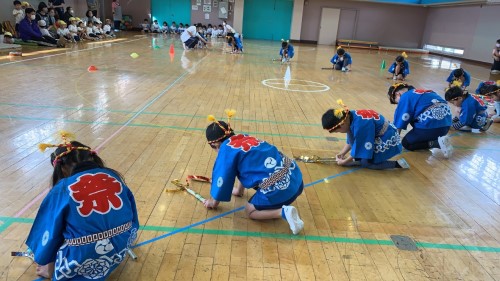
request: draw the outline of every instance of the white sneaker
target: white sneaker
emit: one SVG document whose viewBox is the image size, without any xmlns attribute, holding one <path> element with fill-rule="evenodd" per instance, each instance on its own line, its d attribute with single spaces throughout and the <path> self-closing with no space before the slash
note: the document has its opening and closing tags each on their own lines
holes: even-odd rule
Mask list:
<svg viewBox="0 0 500 281">
<path fill-rule="evenodd" d="M 344 67 L 343 66 L 341 71 L 343 72 L 346 72 L 348 70 Z"/>
<path fill-rule="evenodd" d="M 440 148 L 442 151 L 445 158 L 449 158 L 452 156 L 453 148 L 453 147 L 450 142 L 448 136 L 440 136 L 442 137 L 438 137 L 438 141 Z"/>
<path fill-rule="evenodd" d="M 487 131 L 490 127 L 493 122 L 493 120 L 489 118 L 488 118 L 485 125 L 479 129 L 482 131 Z"/>
<path fill-rule="evenodd" d="M 296 235 L 303 229 L 304 225 L 303 221 L 300 218 L 297 209 L 293 206 L 283 206 L 284 211 L 287 222 L 288 222 L 293 234 Z"/>
<path fill-rule="evenodd" d="M 500 70 L 491 70 L 491 72 L 489 73 L 494 74 L 500 74 Z"/>
<path fill-rule="evenodd" d="M 404 158 L 401 158 L 397 160 L 397 163 L 404 169 L 409 169 L 410 167 L 410 166 Z"/>
<path fill-rule="evenodd" d="M 434 157 L 439 157 L 444 156 L 443 153 L 443 151 L 441 149 L 437 148 L 431 148 L 429 149 Z"/>
</svg>

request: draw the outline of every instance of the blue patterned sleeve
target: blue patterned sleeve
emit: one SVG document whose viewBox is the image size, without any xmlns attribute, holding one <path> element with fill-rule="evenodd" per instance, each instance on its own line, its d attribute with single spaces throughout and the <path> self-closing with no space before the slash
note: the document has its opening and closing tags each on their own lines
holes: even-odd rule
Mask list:
<svg viewBox="0 0 500 281">
<path fill-rule="evenodd" d="M 215 162 L 212 175 L 211 195 L 215 200 L 220 201 L 224 201 L 229 202 L 231 198 L 232 191 L 237 174 L 237 158 L 238 154 L 232 151 L 224 145 L 222 145 Z"/>
<path fill-rule="evenodd" d="M 454 74 L 453 76 L 454 72 L 453 70 L 448 77 L 446 81 L 449 83 L 452 83 L 454 79 Z"/>
<path fill-rule="evenodd" d="M 464 75 L 465 79 L 463 85 L 463 86 L 468 87 L 470 84 L 471 79 L 470 74 L 464 71 Z"/>
<path fill-rule="evenodd" d="M 480 91 L 482 87 L 483 87 L 485 83 L 484 82 L 480 82 L 478 86 L 475 91 L 476 94 L 480 94 Z"/>
<path fill-rule="evenodd" d="M 132 215 L 133 213 L 132 228 L 139 228 L 139 225 L 138 214 L 135 199 L 133 194 L 130 189 L 127 188 L 128 192 L 128 198 L 130 202 L 131 209 Z"/>
<path fill-rule="evenodd" d="M 373 152 L 375 137 L 375 125 L 372 119 L 364 122 L 357 122 L 354 127 L 353 133 L 353 138 L 351 145 L 352 149 L 351 150 L 351 156 L 355 158 L 368 159 L 373 159 Z M 351 131 L 353 128 L 353 126 L 351 126 Z"/>
<path fill-rule="evenodd" d="M 395 71 L 396 65 L 395 61 L 390 67 L 388 71 L 390 73 L 394 73 Z"/>
<path fill-rule="evenodd" d="M 473 104 L 467 103 L 464 101 L 462 104 L 461 110 L 459 118 L 459 121 L 463 127 L 464 126 L 466 125 L 470 127 L 474 120 L 475 110 L 475 108 Z M 471 98 L 470 96 L 468 99 Z"/>
<path fill-rule="evenodd" d="M 338 55 L 336 54 L 332 57 L 331 62 L 332 64 L 336 64 L 336 63 L 338 59 Z"/>
<path fill-rule="evenodd" d="M 410 73 L 410 71 L 409 64 L 405 59 L 404 63 L 405 67 L 405 75 L 411 74 Z"/>
<path fill-rule="evenodd" d="M 63 191 L 64 187 L 62 183 L 65 180 L 61 180 L 58 185 L 55 186 L 44 199 L 40 207 L 25 244 L 33 251 L 36 264 L 45 265 L 55 261 L 57 252 L 64 241 L 63 231 L 65 229 L 67 213 L 69 195 Z"/>
<path fill-rule="evenodd" d="M 394 114 L 394 124 L 398 129 L 402 129 L 406 130 L 409 123 L 413 121 L 414 117 L 413 106 L 411 103 L 411 98 L 410 93 L 402 94 L 396 109 L 396 110 Z"/>
</svg>

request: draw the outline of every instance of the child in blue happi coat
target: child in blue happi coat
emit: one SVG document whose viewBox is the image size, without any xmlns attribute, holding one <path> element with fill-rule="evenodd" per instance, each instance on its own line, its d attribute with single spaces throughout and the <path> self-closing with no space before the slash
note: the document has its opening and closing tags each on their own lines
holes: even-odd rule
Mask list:
<svg viewBox="0 0 500 281">
<path fill-rule="evenodd" d="M 282 48 L 281 46 L 280 53 L 281 61 L 282 63 L 287 62 L 288 62 L 293 58 L 294 54 L 294 48 L 289 42 L 289 40 L 287 40 L 281 39 L 282 43 Z"/>
<path fill-rule="evenodd" d="M 209 119 L 212 123 L 206 128 L 206 136 L 208 144 L 218 153 L 215 161 L 212 173 L 212 184 L 210 193 L 212 197 L 203 201 L 206 208 L 216 208 L 221 201 L 231 201 L 231 195 L 242 196 L 245 189 L 256 189 L 255 193 L 249 200 L 245 208 L 249 219 L 262 220 L 282 218 L 287 221 L 293 234 L 297 234 L 304 228 L 304 222 L 300 219 L 297 209 L 291 205 L 302 192 L 304 187 L 300 168 L 293 159 L 286 156 L 273 145 L 249 135 L 235 134 L 230 124 L 230 118 L 235 114 L 234 110 L 226 110 L 228 122 L 216 120 L 214 116 L 209 115 Z M 236 177 L 239 181 L 236 187 L 234 186 Z"/>
<path fill-rule="evenodd" d="M 346 72 L 351 70 L 352 59 L 349 53 L 347 53 L 344 49 L 339 46 L 335 55 L 332 57 L 331 62 L 333 64 L 333 68 L 336 70 L 341 70 L 342 72 Z"/>
<path fill-rule="evenodd" d="M 453 86 L 448 89 L 445 94 L 445 100 L 460 109 L 459 116 L 454 117 L 453 120 L 452 127 L 457 130 L 473 132 L 485 131 L 489 129 L 493 121 L 487 117 L 487 108 L 482 100 L 478 97 L 472 96 L 468 92 L 463 90 L 459 82 L 455 82 Z"/>
<path fill-rule="evenodd" d="M 456 81 L 461 83 L 461 87 L 462 89 L 466 89 L 470 84 L 471 80 L 470 74 L 463 69 L 459 68 L 452 71 L 446 81 L 449 83 L 449 87 L 453 87 L 453 82 Z"/>
<path fill-rule="evenodd" d="M 399 80 L 404 81 L 407 75 L 410 73 L 409 66 L 408 62 L 406 60 L 407 56 L 405 52 L 402 53 L 402 54 L 396 57 L 395 61 L 391 66 L 388 71 L 388 72 L 393 74 L 393 80 Z"/>
<path fill-rule="evenodd" d="M 364 168 L 379 170 L 387 169 L 400 168 L 408 169 L 409 165 L 404 158 L 394 161 L 387 160 L 401 153 L 402 149 L 401 140 L 399 135 L 395 126 L 389 122 L 380 114 L 373 110 L 349 110 L 340 99 L 336 102 L 343 108 L 330 109 L 323 114 L 322 119 L 322 127 L 330 133 L 343 133 L 347 134 L 347 142 L 343 149 L 336 156 L 337 165 L 344 166 L 360 165 Z"/>
</svg>

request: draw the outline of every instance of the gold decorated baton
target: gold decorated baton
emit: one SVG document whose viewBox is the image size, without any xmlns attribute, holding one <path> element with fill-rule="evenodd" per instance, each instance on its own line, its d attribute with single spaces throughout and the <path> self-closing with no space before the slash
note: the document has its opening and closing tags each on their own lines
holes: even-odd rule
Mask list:
<svg viewBox="0 0 500 281">
<path fill-rule="evenodd" d="M 302 156 L 295 157 L 294 155 L 294 159 L 305 163 L 325 163 L 323 164 L 330 163 L 336 163 L 337 161 L 335 157 L 332 157 L 322 158 L 316 155 L 308 156 L 300 155 Z"/>
<path fill-rule="evenodd" d="M 183 184 L 177 179 L 175 179 L 170 182 L 179 188 L 178 190 L 183 190 L 187 192 L 193 196 L 198 200 L 201 202 L 205 202 L 205 198 L 188 187 L 188 184 Z M 169 191 L 171 190 L 167 190 L 165 191 Z"/>
</svg>

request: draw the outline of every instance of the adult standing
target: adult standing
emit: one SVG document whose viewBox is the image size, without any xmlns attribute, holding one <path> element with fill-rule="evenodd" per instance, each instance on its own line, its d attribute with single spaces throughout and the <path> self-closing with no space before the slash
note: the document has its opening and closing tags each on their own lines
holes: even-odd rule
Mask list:
<svg viewBox="0 0 500 281">
<path fill-rule="evenodd" d="M 54 8 L 58 16 L 59 17 L 57 18 L 62 20 L 64 15 L 64 9 L 65 1 L 63 0 L 48 0 L 49 6 L 49 7 Z"/>
<path fill-rule="evenodd" d="M 122 8 L 119 2 L 119 0 L 113 0 L 112 3 L 112 9 L 113 15 L 114 27 L 115 31 L 119 31 L 122 19 Z"/>
<path fill-rule="evenodd" d="M 99 1 L 97 0 L 87 0 L 86 3 L 87 1 L 88 10 L 92 11 L 94 16 L 98 17 L 96 16 L 98 15 Z"/>
<path fill-rule="evenodd" d="M 494 60 L 491 69 L 491 74 L 500 74 L 500 40 L 499 38 L 496 42 L 495 48 L 493 49 L 492 56 Z"/>
</svg>

